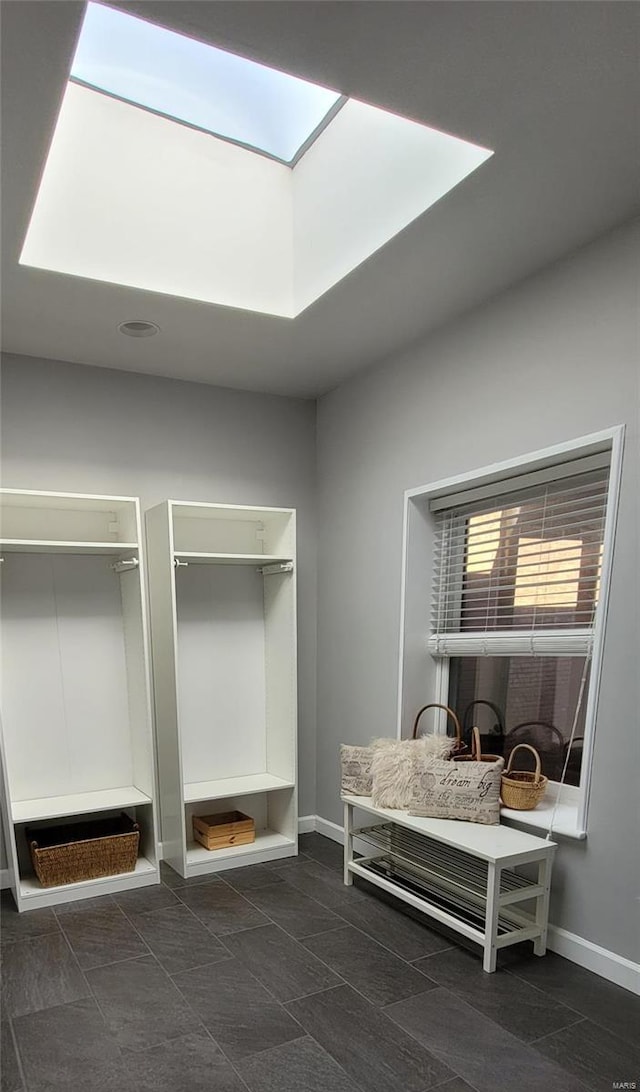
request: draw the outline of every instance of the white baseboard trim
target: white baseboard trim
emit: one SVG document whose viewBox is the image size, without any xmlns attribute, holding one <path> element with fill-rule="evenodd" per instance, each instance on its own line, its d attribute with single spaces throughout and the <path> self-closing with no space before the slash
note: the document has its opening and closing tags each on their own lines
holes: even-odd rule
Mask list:
<svg viewBox="0 0 640 1092">
<path fill-rule="evenodd" d="M 10 873 L 8 869 L 0 869 L 0 890 L 6 889 L 10 887 Z"/>
<path fill-rule="evenodd" d="M 548 932 L 548 948 L 567 959 L 632 992 L 640 995 L 640 965 L 562 928 L 550 924 Z M 344 830 L 342 826 L 316 815 L 315 820 L 315 831 L 341 844 L 344 844 Z"/>
<path fill-rule="evenodd" d="M 315 829 L 319 834 L 323 835 L 340 844 L 344 844 L 344 832 L 343 827 L 319 816 L 315 816 Z"/>
<path fill-rule="evenodd" d="M 579 936 L 559 927 L 549 924 L 548 946 L 552 951 L 624 988 L 640 995 L 640 965 Z"/>
</svg>

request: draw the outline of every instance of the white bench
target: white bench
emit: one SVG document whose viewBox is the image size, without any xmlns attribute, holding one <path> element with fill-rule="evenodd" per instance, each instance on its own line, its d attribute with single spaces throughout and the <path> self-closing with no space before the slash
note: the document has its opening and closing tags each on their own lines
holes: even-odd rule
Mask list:
<svg viewBox="0 0 640 1092">
<path fill-rule="evenodd" d="M 342 799 L 344 806 L 344 883 L 351 885 L 355 874 L 385 890 L 483 947 L 485 972 L 495 972 L 498 949 L 529 939 L 533 940 L 535 955 L 545 955 L 552 865 L 556 843 L 501 825 L 490 826 L 461 821 L 410 817 L 407 812 L 373 807 L 371 798 L 344 795 Z M 526 864 L 538 865 L 534 880 L 522 875 L 515 869 Z M 356 810 L 376 820 L 354 826 L 354 814 Z M 527 913 L 516 904 L 535 899 L 535 913 Z M 364 857 L 354 858 L 354 838 L 365 852 Z"/>
</svg>

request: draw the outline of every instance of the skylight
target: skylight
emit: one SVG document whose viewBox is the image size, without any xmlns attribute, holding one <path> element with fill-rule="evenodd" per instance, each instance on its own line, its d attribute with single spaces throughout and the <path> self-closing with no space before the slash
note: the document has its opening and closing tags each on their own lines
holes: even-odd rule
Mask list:
<svg viewBox="0 0 640 1092">
<path fill-rule="evenodd" d="M 89 3 L 21 255 L 23 265 L 171 296 L 294 319 L 492 157 L 492 151 L 426 125 L 216 49 L 101 4 Z"/>
<path fill-rule="evenodd" d="M 71 71 L 72 79 L 109 94 L 289 163 L 340 103 L 340 94 L 102 5 L 89 2 Z"/>
</svg>

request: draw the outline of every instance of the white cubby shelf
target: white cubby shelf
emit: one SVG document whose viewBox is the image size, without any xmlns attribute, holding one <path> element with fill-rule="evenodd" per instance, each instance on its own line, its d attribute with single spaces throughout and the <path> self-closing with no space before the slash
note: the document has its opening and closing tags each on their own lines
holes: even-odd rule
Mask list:
<svg viewBox="0 0 640 1092">
<path fill-rule="evenodd" d="M 139 855 L 134 872 L 124 874 L 114 877 L 102 877 L 77 883 L 68 884 L 47 888 L 43 888 L 35 877 L 28 876 L 20 880 L 19 897 L 23 904 L 22 909 L 26 910 L 37 907 L 51 906 L 64 902 L 84 899 L 152 885 L 158 883 L 158 868 L 155 862 Z"/>
<path fill-rule="evenodd" d="M 158 758 L 163 821 L 162 838 L 165 859 L 183 878 L 297 854 L 296 740 L 297 728 L 295 510 L 169 500 L 146 513 Z M 193 841 L 192 817 L 237 809 L 255 818 L 256 842 L 223 850 L 208 851 Z"/>
<path fill-rule="evenodd" d="M 1 625 L 3 823 L 12 891 L 19 911 L 159 882 L 155 781 L 155 758 L 151 713 L 150 672 L 140 511 L 138 498 L 9 489 L 0 491 L 0 546 L 3 607 Z M 126 811 L 140 826 L 140 855 L 134 872 L 45 889 L 33 874 L 25 831 L 26 825 L 61 825 Z"/>
<path fill-rule="evenodd" d="M 141 805 L 152 804 L 152 798 L 132 785 L 126 787 L 105 789 L 83 793 L 75 793 L 59 796 L 17 801 L 12 802 L 12 818 L 14 823 L 31 822 L 38 820 L 58 818 L 101 811 L 120 810 Z"/>
<path fill-rule="evenodd" d="M 63 541 L 24 539 L 0 539 L 0 549 L 4 552 L 33 553 L 40 553 L 51 554 L 56 553 L 89 555 L 93 554 L 102 555 L 119 555 L 129 551 L 133 552 L 138 550 L 138 543 Z"/>
<path fill-rule="evenodd" d="M 296 840 L 268 829 L 256 831 L 255 841 L 249 844 L 211 851 L 193 841 L 187 844 L 187 865 L 190 877 L 211 872 L 211 857 L 215 855 L 216 870 L 222 870 L 276 859 L 290 856 L 296 852 Z"/>
<path fill-rule="evenodd" d="M 184 803 L 192 803 L 207 800 L 215 800 L 270 791 L 277 789 L 290 789 L 295 787 L 295 782 L 266 773 L 260 773 L 203 782 L 184 784 Z"/>
<path fill-rule="evenodd" d="M 274 555 L 253 554 L 212 553 L 198 552 L 176 551 L 174 556 L 178 559 L 193 564 L 218 564 L 241 565 L 260 565 L 283 564 L 291 563 L 293 558 Z"/>
</svg>

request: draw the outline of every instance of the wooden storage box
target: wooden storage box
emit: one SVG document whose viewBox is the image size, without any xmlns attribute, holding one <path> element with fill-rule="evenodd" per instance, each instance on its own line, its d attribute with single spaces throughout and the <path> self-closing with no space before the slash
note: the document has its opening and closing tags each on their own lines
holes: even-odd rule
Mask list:
<svg viewBox="0 0 640 1092">
<path fill-rule="evenodd" d="M 235 810 L 218 814 L 203 816 L 193 816 L 193 829 L 194 839 L 209 850 L 214 850 L 252 843 L 255 839 L 255 820 L 239 811 Z"/>
<path fill-rule="evenodd" d="M 39 880 L 44 887 L 56 886 L 135 871 L 140 836 L 138 825 L 124 812 L 117 816 L 38 829 L 27 828 L 26 833 L 34 869 Z"/>
</svg>

